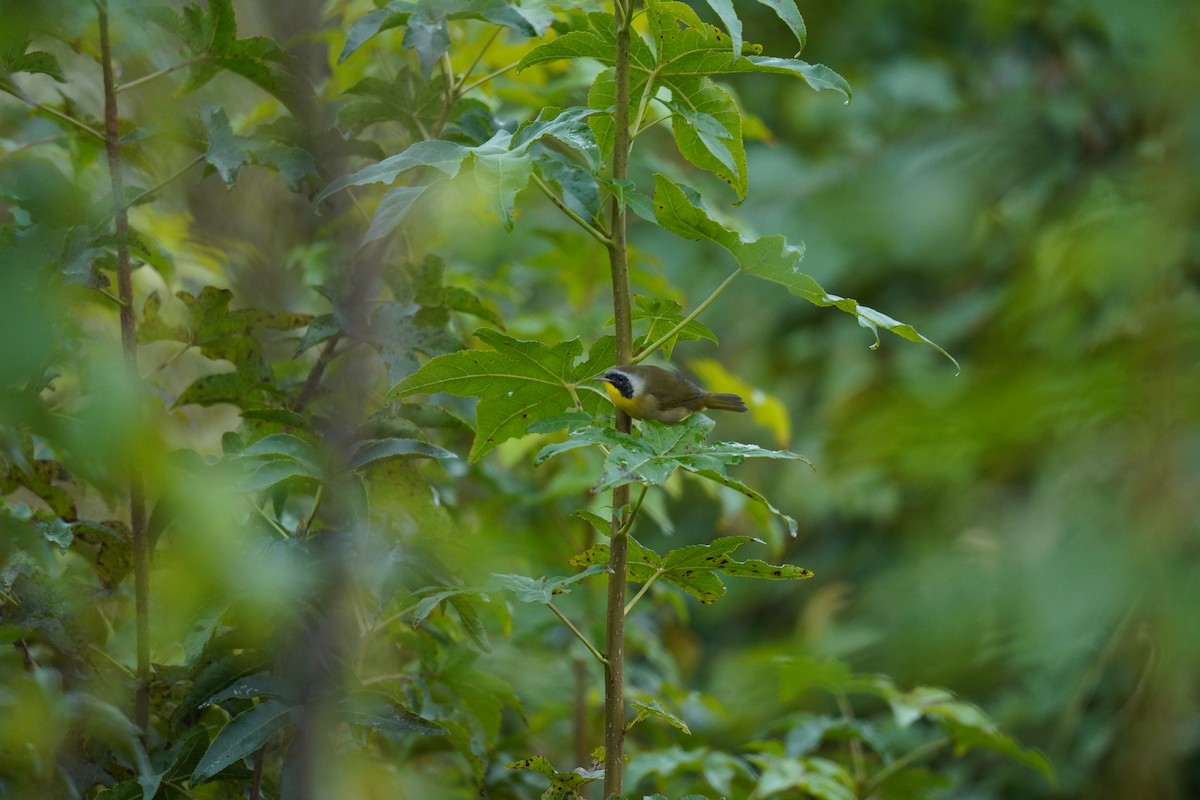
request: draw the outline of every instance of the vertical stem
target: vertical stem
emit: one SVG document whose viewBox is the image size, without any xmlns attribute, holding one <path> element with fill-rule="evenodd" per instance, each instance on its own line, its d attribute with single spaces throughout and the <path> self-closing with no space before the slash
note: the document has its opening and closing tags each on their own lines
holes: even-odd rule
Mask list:
<svg viewBox="0 0 1200 800">
<path fill-rule="evenodd" d="M 624 484 L 613 491 L 608 594 L 606 610 L 605 725 L 605 761 L 604 798 L 610 798 L 622 794 L 625 722 L 624 703 L 624 630 L 628 536 L 621 524 L 622 509 L 629 503 L 629 486 Z M 612 179 L 617 182 L 627 177 L 631 141 L 629 127 L 630 69 L 630 49 L 633 0 L 615 0 L 614 9 L 616 28 L 615 70 L 614 146 L 612 160 Z M 611 207 L 609 259 L 612 281 L 616 339 L 616 360 L 618 364 L 629 364 L 632 357 L 632 338 L 625 207 L 615 195 Z M 618 409 L 615 425 L 619 431 L 629 433 L 631 424 L 630 418 Z"/>
<path fill-rule="evenodd" d="M 118 113 L 109 30 L 107 0 L 100 0 L 98 5 L 101 60 L 105 101 L 105 141 L 114 209 L 115 230 L 117 242 L 117 274 L 122 348 L 129 380 L 137 383 L 136 321 L 133 300 L 131 265 L 128 243 L 128 221 L 124 194 Z M 144 738 L 147 734 L 149 725 L 149 671 L 148 546 L 146 524 L 144 485 L 140 473 L 129 464 L 129 499 L 134 571 L 136 629 L 136 671 L 134 721 Z M 129 410 L 136 420 L 137 408 Z"/>
</svg>

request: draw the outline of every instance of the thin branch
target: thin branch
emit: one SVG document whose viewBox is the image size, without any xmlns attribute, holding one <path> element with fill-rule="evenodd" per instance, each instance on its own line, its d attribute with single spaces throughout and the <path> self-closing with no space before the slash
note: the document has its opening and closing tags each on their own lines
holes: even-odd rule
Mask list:
<svg viewBox="0 0 1200 800">
<path fill-rule="evenodd" d="M 567 205 L 540 176 L 535 173 L 531 175 L 535 183 L 542 192 L 566 215 L 599 242 L 607 247 L 612 247 L 612 241 L 606 233 L 600 230 L 584 219 Z"/>
<path fill-rule="evenodd" d="M 637 603 L 646 593 L 655 582 L 663 573 L 661 572 L 656 572 L 648 578 L 631 600 L 627 603 L 624 609 L 624 613 L 627 617 Z"/>
<path fill-rule="evenodd" d="M 313 503 L 309 514 L 305 519 L 301 529 L 297 533 L 297 538 L 302 540 L 307 538 L 310 529 L 313 521 L 320 507 L 324 493 L 324 484 L 319 484 L 314 495 Z"/>
<path fill-rule="evenodd" d="M 742 272 L 740 268 L 728 276 L 712 293 L 685 318 L 678 323 L 665 334 L 641 350 L 637 355 L 633 357 L 630 363 L 637 364 L 674 337 L 711 305 Z"/>
<path fill-rule="evenodd" d="M 105 141 L 105 134 L 93 128 L 82 121 L 49 106 L 47 106 L 23 94 L 23 92 L 18 96 L 21 100 L 34 109 L 41 111 L 78 128 L 93 136 L 101 141 Z"/>
<path fill-rule="evenodd" d="M 864 754 L 861 741 L 855 737 L 851 737 L 848 742 L 856 783 L 861 784 L 866 780 L 866 770 Z M 848 723 L 852 723 L 854 719 L 853 711 L 845 695 L 839 692 L 836 696 L 836 700 L 843 719 Z"/>
<path fill-rule="evenodd" d="M 119 115 L 115 90 L 107 0 L 101 0 L 98 6 L 100 47 L 104 94 L 105 144 L 114 209 L 114 227 L 117 240 L 117 269 L 118 295 L 121 301 L 119 317 L 122 347 L 128 379 L 136 385 L 139 380 L 137 361 L 137 325 L 133 307 L 132 268 L 128 243 L 129 229 L 126 206 L 124 202 L 123 165 L 120 149 Z M 149 685 L 150 663 L 149 626 L 149 555 L 144 480 L 141 472 L 132 462 L 125 466 L 129 471 L 129 509 L 134 580 L 136 670 L 134 720 L 144 742 L 149 736 Z M 136 417 L 136 404 L 132 414 Z"/>
<path fill-rule="evenodd" d="M 498 37 L 502 29 L 500 26 L 496 26 L 492 34 L 483 45 L 471 63 L 461 75 L 457 84 L 454 88 L 454 93 L 456 97 L 461 97 L 464 93 L 463 86 L 467 78 L 479 63 L 487 51 Z"/>
<path fill-rule="evenodd" d="M 458 95 L 461 97 L 482 85 L 514 69 L 518 66 L 519 62 L 514 62 L 487 74 L 469 85 L 459 90 Z"/>
<path fill-rule="evenodd" d="M 291 537 L 287 530 L 283 527 L 247 496 L 247 501 L 250 505 L 280 536 L 284 540 L 289 540 Z"/>
<path fill-rule="evenodd" d="M 862 796 L 869 797 L 891 776 L 915 762 L 937 751 L 951 742 L 950 737 L 943 737 L 926 743 L 893 761 L 870 778 L 863 786 Z"/>
<path fill-rule="evenodd" d="M 9 151 L 0 153 L 0 162 L 13 157 L 26 150 L 45 144 L 61 140 L 67 138 L 66 134 L 56 134 L 48 136 L 20 145 Z"/>
<path fill-rule="evenodd" d="M 596 660 L 601 664 L 608 665 L 609 663 L 608 659 L 594 647 L 583 633 L 551 602 L 545 603 L 551 611 L 557 616 L 579 640 Z"/>
<path fill-rule="evenodd" d="M 183 174 L 192 167 L 199 163 L 203 162 L 205 158 L 204 154 L 200 154 L 191 160 L 155 185 L 138 194 L 127 203 L 127 207 L 137 205 L 160 190 L 168 184 L 179 178 Z"/>
<path fill-rule="evenodd" d="M 135 88 L 141 85 L 179 70 L 203 61 L 208 59 L 208 55 L 202 55 L 184 61 L 114 87 L 114 92 L 119 93 Z"/>
</svg>

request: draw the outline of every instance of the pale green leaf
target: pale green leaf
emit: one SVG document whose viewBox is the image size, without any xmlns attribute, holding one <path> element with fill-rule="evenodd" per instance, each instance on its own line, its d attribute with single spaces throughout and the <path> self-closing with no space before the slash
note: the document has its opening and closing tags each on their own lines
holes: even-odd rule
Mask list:
<svg viewBox="0 0 1200 800">
<path fill-rule="evenodd" d="M 490 591 L 506 591 L 512 593 L 521 602 L 546 604 L 552 602 L 556 595 L 570 592 L 571 585 L 592 576 L 608 572 L 607 564 L 592 564 L 581 572 L 571 576 L 555 578 L 543 578 L 534 579 L 523 575 L 511 574 L 494 574 L 485 588 Z"/>
<path fill-rule="evenodd" d="M 222 108 L 213 106 L 205 109 L 202 117 L 208 138 L 208 147 L 204 155 L 205 161 L 215 169 L 227 186 L 235 183 L 241 167 L 250 159 L 244 147 L 245 140 L 241 137 L 233 134 L 228 117 Z"/>
<path fill-rule="evenodd" d="M 389 190 L 382 196 L 373 216 L 369 227 L 362 240 L 363 244 L 377 240 L 389 234 L 400 224 L 419 197 L 428 189 L 428 185 L 418 185 L 414 186 L 397 186 Z"/>
<path fill-rule="evenodd" d="M 463 160 L 471 149 L 455 142 L 440 140 L 427 140 L 417 142 L 395 155 L 331 182 L 316 197 L 314 202 L 318 203 L 329 196 L 348 187 L 376 183 L 393 183 L 401 173 L 414 168 L 425 166 L 436 169 L 451 178 L 457 175 Z"/>
<path fill-rule="evenodd" d="M 654 718 L 663 721 L 687 735 L 691 735 L 691 731 L 682 718 L 665 710 L 659 701 L 655 700 L 648 703 L 640 700 L 634 700 L 631 704 L 635 711 L 635 719 L 629 723 L 627 727 L 631 728 L 638 723 L 650 718 Z"/>
</svg>

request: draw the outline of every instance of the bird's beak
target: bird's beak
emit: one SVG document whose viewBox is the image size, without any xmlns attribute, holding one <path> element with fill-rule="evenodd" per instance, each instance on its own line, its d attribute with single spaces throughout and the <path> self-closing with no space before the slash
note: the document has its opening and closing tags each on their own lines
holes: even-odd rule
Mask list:
<svg viewBox="0 0 1200 800">
<path fill-rule="evenodd" d="M 591 380 L 604 382 L 606 379 L 604 375 L 598 375 L 600 376 L 596 376 Z"/>
</svg>

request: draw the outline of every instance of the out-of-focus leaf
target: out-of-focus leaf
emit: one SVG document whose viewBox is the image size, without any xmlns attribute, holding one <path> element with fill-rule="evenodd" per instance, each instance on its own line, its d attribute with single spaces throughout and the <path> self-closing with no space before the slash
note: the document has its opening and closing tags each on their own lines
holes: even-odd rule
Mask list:
<svg viewBox="0 0 1200 800">
<path fill-rule="evenodd" d="M 811 578 L 813 573 L 806 569 L 792 565 L 771 565 L 758 560 L 738 562 L 729 555 L 753 538 L 744 536 L 719 537 L 709 544 L 690 545 L 659 555 L 630 537 L 628 557 L 628 577 L 631 581 L 646 583 L 661 579 L 685 591 L 703 603 L 711 604 L 725 595 L 725 587 L 716 573 L 722 572 L 728 575 L 782 580 Z M 572 559 L 571 563 L 577 566 L 606 565 L 611 554 L 608 544 L 597 544 Z"/>
<path fill-rule="evenodd" d="M 521 575 L 509 574 L 494 574 L 485 588 L 490 591 L 504 591 L 513 593 L 520 602 L 546 604 L 552 602 L 555 595 L 569 592 L 571 585 L 594 575 L 609 572 L 606 564 L 594 563 L 575 575 L 556 578 L 543 577 L 536 579 Z"/>
<path fill-rule="evenodd" d="M 634 700 L 631 704 L 635 711 L 635 718 L 626 727 L 631 728 L 636 724 L 652 717 L 662 721 L 688 735 L 692 734 L 687 725 L 680 717 L 665 710 L 659 701 L 655 700 L 648 703 L 640 700 Z"/>
</svg>

